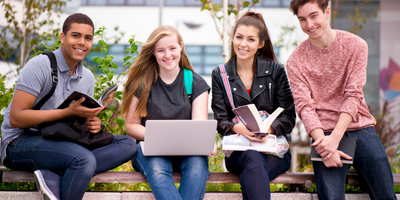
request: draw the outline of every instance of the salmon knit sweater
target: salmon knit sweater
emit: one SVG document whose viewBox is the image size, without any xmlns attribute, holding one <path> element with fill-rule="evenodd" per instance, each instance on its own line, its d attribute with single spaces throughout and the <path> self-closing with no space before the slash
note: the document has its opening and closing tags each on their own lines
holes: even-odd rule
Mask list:
<svg viewBox="0 0 400 200">
<path fill-rule="evenodd" d="M 338 121 L 340 113 L 344 112 L 348 114 L 352 117 L 352 121 L 347 129 L 348 131 L 361 129 L 370 126 L 374 126 L 376 122 L 373 116 L 370 114 L 364 98 L 363 88 L 366 82 L 366 72 L 368 56 L 368 47 L 366 42 L 359 37 L 351 33 L 344 31 L 336 30 L 337 35 L 334 41 L 329 47 L 322 49 L 317 48 L 311 45 L 309 39 L 305 40 L 296 48 L 287 61 L 287 72 L 293 94 L 296 107 L 296 112 L 304 124 L 308 135 L 312 130 L 320 128 L 327 132 L 331 132 L 335 127 Z"/>
</svg>

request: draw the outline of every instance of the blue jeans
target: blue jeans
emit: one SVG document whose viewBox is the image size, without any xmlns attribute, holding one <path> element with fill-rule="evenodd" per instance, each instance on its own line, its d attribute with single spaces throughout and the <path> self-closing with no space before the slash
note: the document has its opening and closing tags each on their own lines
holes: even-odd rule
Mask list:
<svg viewBox="0 0 400 200">
<path fill-rule="evenodd" d="M 228 170 L 233 173 L 240 174 L 240 182 L 242 193 L 243 199 L 246 200 L 250 199 L 253 200 L 270 200 L 270 180 L 272 180 L 289 169 L 291 164 L 291 157 L 290 150 L 285 154 L 283 158 L 279 158 L 275 156 L 267 154 L 252 150 L 248 150 L 246 151 L 234 151 L 229 158 L 227 156 L 225 159 L 225 163 Z"/>
<path fill-rule="evenodd" d="M 207 156 L 144 156 L 139 143 L 137 145 L 137 154 L 132 160 L 132 165 L 136 171 L 141 171 L 149 183 L 152 190 L 153 194 L 157 200 L 177 200 L 181 199 L 186 200 L 202 200 L 204 196 L 206 187 L 207 179 L 209 174 L 208 165 L 208 160 Z M 176 171 L 181 172 L 182 176 L 180 186 L 178 192 L 171 174 Z"/>
<path fill-rule="evenodd" d="M 40 136 L 33 136 L 25 134 L 15 141 L 13 145 L 8 145 L 7 150 L 7 159 L 9 159 L 9 167 L 16 170 L 33 171 L 39 169 L 48 169 L 62 174 L 60 189 L 60 197 L 65 200 L 70 199 L 82 199 L 88 185 L 93 175 L 112 169 L 130 160 L 134 155 L 136 151 L 135 141 L 131 137 L 120 135 L 116 135 L 110 144 L 93 150 L 89 150 L 75 143 L 64 141 L 58 141 L 45 139 Z"/>
<path fill-rule="evenodd" d="M 393 177 L 386 153 L 382 145 L 378 135 L 373 127 L 369 127 L 353 131 L 346 131 L 343 137 L 349 137 L 356 138 L 356 148 L 353 160 L 353 165 L 356 170 L 363 180 L 364 185 L 368 190 L 371 200 L 383 199 L 381 200 L 397 199 L 394 192 L 393 183 Z M 344 193 L 346 176 L 348 167 L 348 164 L 343 164 L 343 167 L 336 167 L 328 168 L 321 162 L 315 161 L 313 164 L 316 182 L 317 191 L 319 199 L 325 199 L 340 200 L 345 199 Z M 330 132 L 326 132 L 325 135 L 330 135 Z"/>
</svg>

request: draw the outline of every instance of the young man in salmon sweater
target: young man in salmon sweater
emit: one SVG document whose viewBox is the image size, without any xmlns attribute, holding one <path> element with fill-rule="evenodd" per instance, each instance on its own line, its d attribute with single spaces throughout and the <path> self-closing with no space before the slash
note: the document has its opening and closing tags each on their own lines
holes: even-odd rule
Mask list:
<svg viewBox="0 0 400 200">
<path fill-rule="evenodd" d="M 366 72 L 368 56 L 368 47 L 366 42 L 354 34 L 344 31 L 331 29 L 329 22 L 330 9 L 328 5 L 330 0 L 291 0 L 290 9 L 298 18 L 302 30 L 310 37 L 298 46 L 291 55 L 287 62 L 287 70 L 296 106 L 296 112 L 303 122 L 307 132 L 314 141 L 312 145 L 316 147 L 316 151 L 323 158 L 323 162 L 315 161 L 313 164 L 316 181 L 318 199 L 345 199 L 344 188 L 348 165 L 341 162 L 341 157 L 351 160 L 350 156 L 337 149 L 340 141 L 344 137 L 356 138 L 356 148 L 353 160 L 353 166 L 363 178 L 371 199 L 397 199 L 393 187 L 393 177 L 386 153 L 374 128 L 376 121 L 369 111 L 364 98 L 363 89 L 366 82 Z"/>
</svg>

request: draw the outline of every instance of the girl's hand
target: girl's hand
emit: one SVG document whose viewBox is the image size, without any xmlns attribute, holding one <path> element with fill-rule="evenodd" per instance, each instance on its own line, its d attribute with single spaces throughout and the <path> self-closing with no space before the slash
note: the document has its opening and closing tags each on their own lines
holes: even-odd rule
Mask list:
<svg viewBox="0 0 400 200">
<path fill-rule="evenodd" d="M 218 154 L 218 151 L 216 143 L 214 143 L 214 149 L 210 155 L 208 155 L 208 157 L 212 157 Z"/>
<path fill-rule="evenodd" d="M 243 135 L 244 136 L 250 140 L 253 141 L 262 141 L 263 139 L 262 137 L 258 137 L 255 133 L 249 131 L 244 125 L 240 123 L 241 124 L 236 124 L 231 130 L 237 134 Z"/>
</svg>

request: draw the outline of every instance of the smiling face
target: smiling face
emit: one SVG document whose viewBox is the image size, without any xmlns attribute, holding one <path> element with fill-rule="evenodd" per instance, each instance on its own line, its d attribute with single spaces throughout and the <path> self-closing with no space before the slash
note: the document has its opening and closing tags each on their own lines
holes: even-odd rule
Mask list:
<svg viewBox="0 0 400 200">
<path fill-rule="evenodd" d="M 67 63 L 71 70 L 75 69 L 75 66 L 87 56 L 91 49 L 93 41 L 93 28 L 89 25 L 86 24 L 72 23 L 70 30 L 66 34 L 62 33 L 60 34 L 61 48 L 65 59 Z"/>
<path fill-rule="evenodd" d="M 307 3 L 304 5 L 299 7 L 298 10 L 297 16 L 299 20 L 301 28 L 302 28 L 303 32 L 307 34 L 309 36 L 310 40 L 316 40 L 321 39 L 330 27 L 328 21 L 329 16 L 330 12 L 330 8 L 326 8 L 324 13 L 321 7 L 320 9 L 317 3 Z"/>
<path fill-rule="evenodd" d="M 156 42 L 154 51 L 154 55 L 160 68 L 160 73 L 168 72 L 171 71 L 175 70 L 179 70 L 179 62 L 181 58 L 181 53 L 182 49 L 178 42 L 177 36 L 173 34 L 171 34 L 164 37 L 163 37 Z"/>
<path fill-rule="evenodd" d="M 239 25 L 236 30 L 235 34 L 232 41 L 233 45 L 234 51 L 238 60 L 249 60 L 249 59 L 253 60 L 256 53 L 259 48 L 262 48 L 264 43 L 259 41 L 258 32 L 260 31 L 253 26 Z"/>
</svg>

